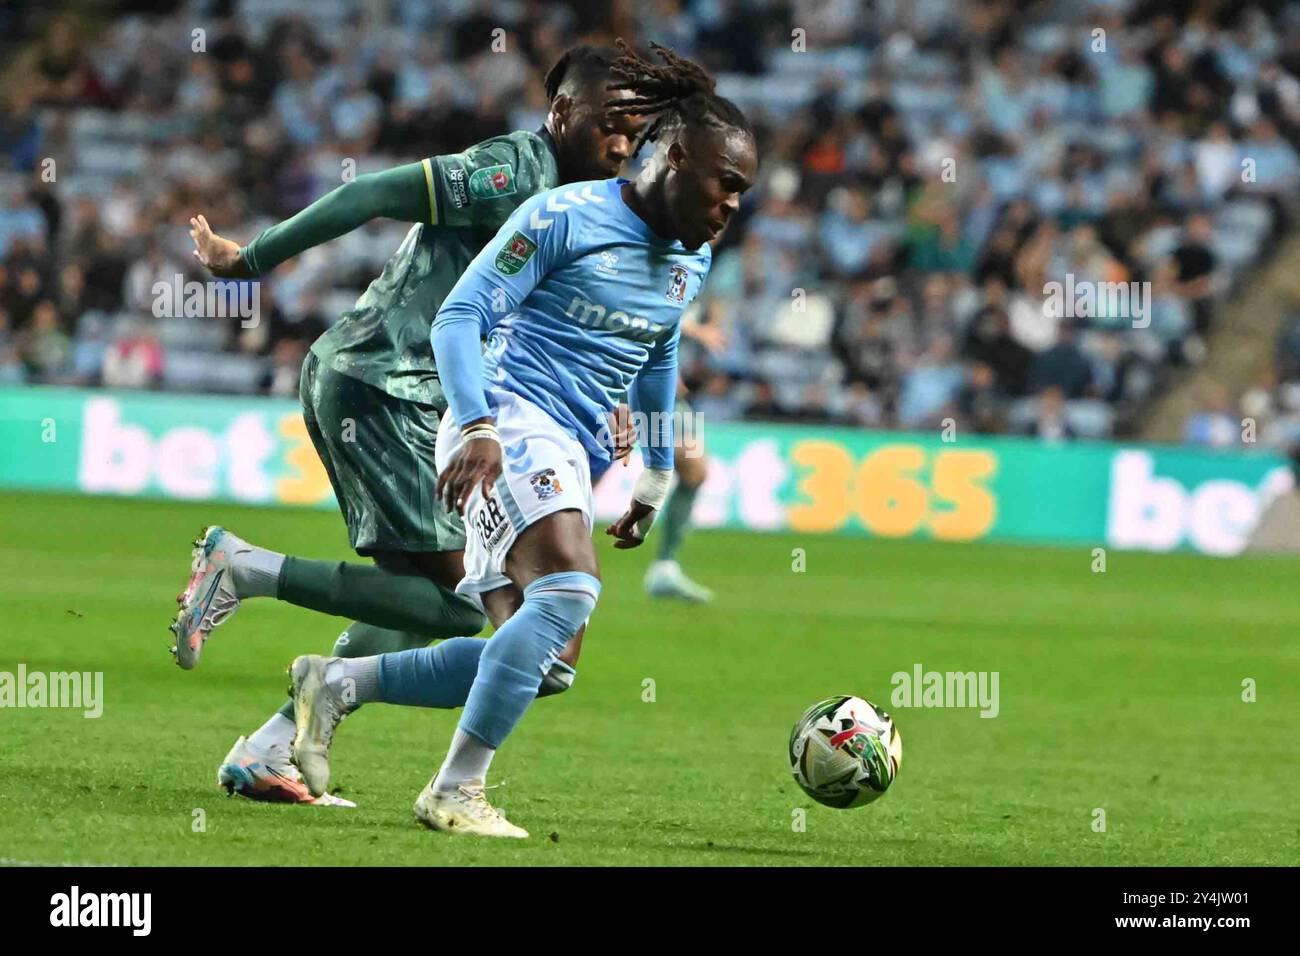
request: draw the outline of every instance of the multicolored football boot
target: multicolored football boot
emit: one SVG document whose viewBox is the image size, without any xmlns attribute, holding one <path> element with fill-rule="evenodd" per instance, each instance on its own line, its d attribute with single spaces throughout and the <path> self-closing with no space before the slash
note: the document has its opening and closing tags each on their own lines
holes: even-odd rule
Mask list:
<svg viewBox="0 0 1300 956">
<path fill-rule="evenodd" d="M 177 664 L 186 671 L 197 666 L 203 647 L 212 630 L 230 618 L 239 607 L 240 599 L 235 589 L 232 562 L 234 551 L 250 549 L 248 544 L 219 526 L 209 526 L 203 529 L 192 550 L 191 576 L 185 589 L 176 599 L 180 608 L 170 628 L 175 638 L 175 644 L 171 649 Z"/>
<path fill-rule="evenodd" d="M 224 759 L 217 772 L 217 784 L 230 795 L 239 794 L 249 799 L 266 802 L 311 804 L 322 806 L 356 807 L 355 803 L 329 794 L 313 797 L 298 771 L 289 761 L 287 751 L 262 750 L 241 736 Z"/>
</svg>

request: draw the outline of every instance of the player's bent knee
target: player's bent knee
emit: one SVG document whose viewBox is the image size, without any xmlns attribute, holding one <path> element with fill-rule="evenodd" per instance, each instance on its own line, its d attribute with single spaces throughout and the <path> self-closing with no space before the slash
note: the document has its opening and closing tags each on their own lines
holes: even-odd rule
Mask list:
<svg viewBox="0 0 1300 956">
<path fill-rule="evenodd" d="M 494 628 L 498 629 L 522 606 L 523 600 L 522 592 L 514 585 L 510 585 L 482 593 L 480 597 L 488 617 Z"/>
<path fill-rule="evenodd" d="M 566 571 L 543 575 L 524 588 L 525 605 L 532 605 L 551 628 L 552 633 L 563 635 L 556 643 L 555 652 L 557 656 L 568 641 L 586 622 L 593 612 L 601 590 L 600 581 L 592 575 L 581 571 Z"/>
<path fill-rule="evenodd" d="M 535 675 L 546 672 L 557 659 L 576 631 L 583 625 L 594 609 L 600 592 L 600 582 L 592 576 L 581 572 L 560 572 L 540 577 L 524 589 L 524 605 L 516 618 L 528 617 L 527 625 L 521 630 L 504 629 L 486 644 L 480 666 L 480 673 L 487 667 L 501 667 Z M 538 663 L 544 664 L 539 673 Z"/>
<path fill-rule="evenodd" d="M 582 573 L 599 580 L 599 568 L 586 519 L 580 511 L 567 509 L 548 515 L 526 528 L 519 536 L 507 555 L 505 571 L 512 580 L 522 583 L 531 582 L 554 573 Z"/>
</svg>

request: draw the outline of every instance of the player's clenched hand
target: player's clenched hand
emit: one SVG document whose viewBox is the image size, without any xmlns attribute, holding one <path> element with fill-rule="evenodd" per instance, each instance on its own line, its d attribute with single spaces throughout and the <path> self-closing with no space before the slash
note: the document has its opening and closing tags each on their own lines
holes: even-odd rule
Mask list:
<svg viewBox="0 0 1300 956">
<path fill-rule="evenodd" d="M 624 460 L 625 466 L 629 456 L 635 445 L 638 437 L 636 431 L 635 423 L 632 419 L 629 406 L 621 402 L 610 414 L 609 426 L 612 442 L 612 461 Z"/>
<path fill-rule="evenodd" d="M 490 438 L 476 438 L 464 442 L 445 469 L 439 474 L 436 490 L 448 511 L 453 510 L 458 514 L 463 514 L 466 502 L 476 486 L 480 487 L 485 498 L 490 495 L 492 487 L 502 472 L 502 449 L 498 441 Z"/>
<path fill-rule="evenodd" d="M 655 514 L 655 509 L 642 502 L 633 500 L 628 509 L 617 521 L 607 527 L 606 534 L 617 538 L 614 545 L 615 549 L 626 549 L 638 547 L 644 540 L 643 528 L 648 530 Z"/>
<path fill-rule="evenodd" d="M 240 255 L 240 245 L 214 233 L 203 215 L 190 218 L 190 235 L 195 245 L 194 256 L 217 278 L 252 278 L 252 273 Z"/>
</svg>

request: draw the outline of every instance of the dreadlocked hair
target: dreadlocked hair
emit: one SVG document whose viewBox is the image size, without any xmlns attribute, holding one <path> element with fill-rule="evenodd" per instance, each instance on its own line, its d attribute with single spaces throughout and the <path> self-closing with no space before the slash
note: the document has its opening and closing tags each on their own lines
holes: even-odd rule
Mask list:
<svg viewBox="0 0 1300 956">
<path fill-rule="evenodd" d="M 544 76 L 544 88 L 548 100 L 554 100 L 568 80 L 572 79 L 578 82 L 593 81 L 606 78 L 616 57 L 615 51 L 610 46 L 582 44 L 568 49 Z"/>
<path fill-rule="evenodd" d="M 648 61 L 633 50 L 621 37 L 616 42 L 620 55 L 610 64 L 609 71 L 621 80 L 606 87 L 609 91 L 624 90 L 633 94 L 632 98 L 606 101 L 605 106 L 609 113 L 616 115 L 655 115 L 636 143 L 638 150 L 644 142 L 665 141 L 686 126 L 706 126 L 718 129 L 736 129 L 754 135 L 743 113 L 734 103 L 715 92 L 716 82 L 701 66 L 652 41 L 649 47 L 664 61 L 662 66 Z"/>
</svg>

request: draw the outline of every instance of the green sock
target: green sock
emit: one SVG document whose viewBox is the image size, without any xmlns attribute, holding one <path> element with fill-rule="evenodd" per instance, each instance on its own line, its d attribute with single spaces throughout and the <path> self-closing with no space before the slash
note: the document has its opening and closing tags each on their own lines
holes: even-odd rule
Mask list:
<svg viewBox="0 0 1300 956">
<path fill-rule="evenodd" d="M 407 650 L 427 646 L 432 638 L 414 632 L 385 629 L 355 620 L 337 639 L 331 653 L 332 657 L 357 658 Z M 293 721 L 296 713 L 292 700 L 286 700 L 278 712 Z"/>
<path fill-rule="evenodd" d="M 394 573 L 378 566 L 287 557 L 281 569 L 276 597 L 291 604 L 397 631 L 410 631 L 424 636 L 425 642 L 435 639 L 476 635 L 486 624 L 486 618 L 472 601 L 434 583 L 422 575 Z"/>
<path fill-rule="evenodd" d="M 699 486 L 690 486 L 680 481 L 672 492 L 666 504 L 661 524 L 658 560 L 673 560 L 689 528 L 692 510 Z"/>
</svg>

